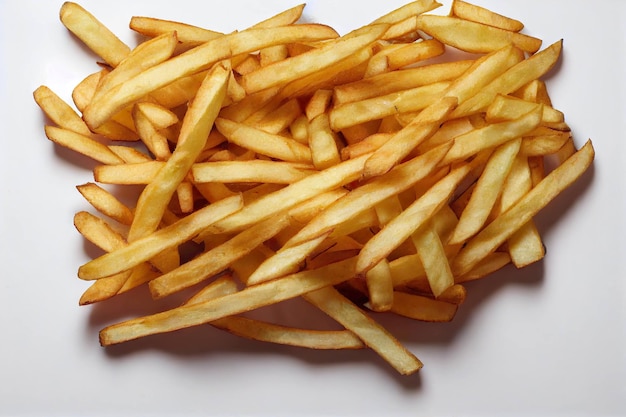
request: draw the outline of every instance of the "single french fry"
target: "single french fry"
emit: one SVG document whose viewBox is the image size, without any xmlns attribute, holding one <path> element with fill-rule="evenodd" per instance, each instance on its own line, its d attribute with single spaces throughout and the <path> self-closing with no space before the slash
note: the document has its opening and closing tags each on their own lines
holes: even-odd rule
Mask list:
<svg viewBox="0 0 626 417">
<path fill-rule="evenodd" d="M 86 156 L 98 162 L 105 164 L 119 164 L 124 161 L 113 152 L 105 145 L 97 141 L 90 136 L 86 136 L 73 131 L 53 126 L 45 126 L 45 135 L 53 142 L 59 145 L 67 148 Z"/>
<path fill-rule="evenodd" d="M 48 87 L 44 86 L 40 86 L 34 91 L 33 95 L 35 100 L 44 113 L 59 127 L 75 132 L 84 136 L 91 136 L 91 132 L 87 126 L 77 113 L 64 101 Z"/>
<path fill-rule="evenodd" d="M 441 42 L 467 52 L 476 53 L 487 53 L 501 48 L 507 45 L 512 44 L 529 53 L 536 53 L 541 46 L 541 40 L 537 38 L 480 23 L 449 16 L 428 15 L 424 14 L 417 17 L 417 27 Z"/>
<path fill-rule="evenodd" d="M 331 166 L 338 164 L 341 160 L 337 143 L 339 140 L 336 135 L 331 129 L 328 114 L 323 113 L 310 121 L 308 130 L 309 136 L 309 147 L 313 164 L 318 170 L 322 170 Z"/>
<path fill-rule="evenodd" d="M 62 6 L 60 12 L 60 18 L 65 27 L 75 35 L 97 55 L 103 59 L 110 65 L 114 67 L 118 65 L 130 52 L 130 48 L 89 12 L 81 6 L 76 3 L 67 1 Z"/>
<path fill-rule="evenodd" d="M 464 19 L 492 26 L 509 31 L 516 32 L 520 32 L 524 27 L 523 23 L 518 20 L 496 13 L 490 10 L 462 0 L 453 0 L 451 10 L 451 15 Z"/>
<path fill-rule="evenodd" d="M 303 297 L 308 301 L 336 320 L 345 327 L 355 333 L 369 347 L 378 353 L 400 373 L 404 375 L 416 372 L 423 366 L 420 360 L 400 343 L 383 327 L 377 323 L 359 308 L 344 297 L 336 290 L 328 286 L 308 293 Z"/>
<path fill-rule="evenodd" d="M 122 224 L 129 225 L 132 223 L 133 215 L 132 211 L 112 194 L 95 183 L 87 183 L 76 187 L 77 189 L 90 204 L 100 212 Z"/>
<path fill-rule="evenodd" d="M 311 152 L 308 147 L 292 139 L 277 134 L 273 134 L 247 125 L 242 123 L 238 123 L 224 118 L 220 118 L 216 120 L 216 127 L 229 141 L 243 147 L 270 157 L 279 159 L 283 161 L 292 162 L 311 163 Z"/>
</svg>

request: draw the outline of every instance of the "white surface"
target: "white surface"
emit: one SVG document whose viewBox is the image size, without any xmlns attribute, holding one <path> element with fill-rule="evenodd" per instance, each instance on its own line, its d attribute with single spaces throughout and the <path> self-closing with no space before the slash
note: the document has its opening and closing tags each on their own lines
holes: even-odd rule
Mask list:
<svg viewBox="0 0 626 417">
<path fill-rule="evenodd" d="M 468 286 L 469 298 L 452 324 L 429 325 L 399 320 L 384 321 L 426 364 L 418 375 L 402 378 L 370 352 L 312 352 L 243 341 L 205 327 L 167 336 L 158 336 L 109 350 L 99 347 L 96 333 L 101 327 L 143 310 L 128 297 L 95 307 L 78 307 L 77 300 L 87 285 L 76 278 L 76 268 L 89 257 L 88 248 L 71 224 L 74 212 L 88 207 L 73 186 L 91 180 L 90 165 L 53 146 L 44 136 L 42 115 L 32 99 L 32 90 L 45 83 L 68 101 L 74 84 L 96 68 L 93 60 L 65 30 L 57 18 L 61 1 L 7 0 L 0 2 L 0 116 L 3 147 L 0 153 L 0 183 L 3 195 L 0 213 L 2 248 L 0 255 L 0 415 L 92 416 L 115 415 L 260 415 L 275 416 L 312 415 L 545 416 L 626 416 L 626 271 L 624 267 L 626 223 L 625 85 L 626 1 L 521 0 L 482 0 L 478 3 L 526 22 L 526 32 L 543 39 L 546 45 L 564 37 L 564 56 L 547 81 L 555 106 L 564 112 L 579 145 L 592 137 L 597 153 L 594 169 L 538 218 L 548 250 L 545 260 L 522 271 L 510 270 Z M 81 3 L 131 45 L 136 39 L 127 27 L 131 15 L 147 15 L 185 21 L 225 32 L 244 27 L 297 2 L 231 0 L 227 2 L 91 0 Z M 329 23 L 343 33 L 401 4 L 402 0 L 349 2 L 310 0 L 304 15 L 310 20 Z M 440 11 L 447 12 L 449 0 Z"/>
</svg>

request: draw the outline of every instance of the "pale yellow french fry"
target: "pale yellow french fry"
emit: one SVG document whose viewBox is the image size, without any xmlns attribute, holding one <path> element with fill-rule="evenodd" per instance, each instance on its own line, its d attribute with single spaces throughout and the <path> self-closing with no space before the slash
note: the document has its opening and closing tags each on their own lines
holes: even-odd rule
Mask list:
<svg viewBox="0 0 626 417">
<path fill-rule="evenodd" d="M 112 88 L 125 82 L 137 75 L 143 71 L 167 60 L 172 56 L 178 43 L 176 32 L 166 33 L 142 43 L 132 50 L 116 67 L 101 78 L 92 100 L 98 100 L 101 96 Z"/>
<path fill-rule="evenodd" d="M 507 240 L 507 247 L 511 256 L 511 260 L 517 268 L 521 268 L 542 259 L 545 255 L 545 248 L 540 235 L 533 220 L 530 220 Z M 534 186 L 529 165 L 527 158 L 522 155 L 518 155 L 504 185 L 497 209 L 497 213 L 501 213 L 507 210 Z"/>
<path fill-rule="evenodd" d="M 463 160 L 484 150 L 495 147 L 515 138 L 521 137 L 535 129 L 541 123 L 542 111 L 541 105 L 536 105 L 535 109 L 520 117 L 511 121 L 502 122 L 488 125 L 483 128 L 479 128 L 457 137 L 454 140 L 454 144 L 442 162 L 442 164 L 447 164 L 457 161 Z"/>
<path fill-rule="evenodd" d="M 379 17 L 372 22 L 372 24 L 383 23 L 397 23 L 413 16 L 419 15 L 435 9 L 441 6 L 441 4 L 434 0 L 416 0 L 410 2 Z"/>
<path fill-rule="evenodd" d="M 301 265 L 305 260 L 328 236 L 328 233 L 295 246 L 289 247 L 284 246 L 280 249 L 272 256 L 263 261 L 249 277 L 246 281 L 247 285 L 253 285 L 293 273 L 298 271 Z"/>
<path fill-rule="evenodd" d="M 487 122 L 495 122 L 514 119 L 526 113 L 534 108 L 536 103 L 527 101 L 510 96 L 498 95 L 487 109 L 486 118 Z M 542 125 L 548 125 L 552 123 L 564 123 L 564 114 L 550 106 L 543 104 Z"/>
<path fill-rule="evenodd" d="M 114 165 L 99 165 L 94 168 L 94 178 L 96 182 L 107 184 L 129 185 L 140 184 L 149 184 L 156 178 L 160 170 L 165 166 L 165 162 L 159 161 L 145 161 L 147 162 L 129 163 L 122 163 Z"/>
<path fill-rule="evenodd" d="M 277 191 L 266 195 L 248 204 L 239 212 L 232 215 L 207 228 L 207 233 L 226 233 L 243 229 L 278 212 L 292 208 L 298 204 L 324 193 L 335 189 L 358 179 L 363 168 L 365 160 L 369 155 L 360 157 L 343 162 L 332 167 L 306 177 L 299 181 Z"/>
<path fill-rule="evenodd" d="M 179 42 L 187 44 L 191 46 L 196 46 L 202 43 L 209 41 L 218 37 L 223 36 L 223 33 L 210 30 L 181 22 L 173 21 L 151 17 L 141 16 L 133 16 L 130 21 L 129 28 L 142 35 L 153 38 L 171 32 L 176 32 L 177 36 Z"/>
<path fill-rule="evenodd" d="M 383 259 L 378 264 L 368 271 L 365 276 L 369 297 L 369 301 L 368 306 L 371 310 L 379 312 L 389 311 L 392 307 L 394 300 L 393 283 L 389 264 L 387 260 Z"/>
<path fill-rule="evenodd" d="M 329 89 L 320 89 L 315 91 L 309 101 L 307 102 L 305 110 L 305 114 L 308 120 L 310 121 L 321 114 L 326 112 L 331 102 L 333 94 L 333 91 Z"/>
<path fill-rule="evenodd" d="M 411 235 L 411 240 L 415 246 L 419 257 L 423 266 L 432 294 L 437 298 L 449 288 L 454 285 L 454 278 L 442 240 L 432 224 L 428 222 Z"/>
<path fill-rule="evenodd" d="M 269 133 L 278 134 L 284 131 L 292 124 L 294 120 L 302 114 L 302 110 L 297 99 L 292 99 L 286 101 L 274 110 L 268 113 L 258 121 L 252 123 L 254 127 Z M 252 121 L 246 120 L 246 124 Z"/>
<path fill-rule="evenodd" d="M 463 60 L 425 65 L 414 68 L 410 68 L 398 70 L 391 73 L 384 73 L 369 78 L 335 86 L 333 90 L 333 100 L 335 105 L 339 105 L 351 102 L 363 100 L 378 96 L 383 96 L 400 91 L 437 83 L 443 81 L 449 81 L 457 78 L 472 66 L 473 61 L 469 60 Z"/>
<path fill-rule="evenodd" d="M 459 104 L 461 104 L 477 94 L 486 86 L 509 69 L 524 60 L 524 55 L 519 49 L 511 45 L 507 45 L 476 60 L 471 67 L 455 80 L 451 84 L 442 95 L 457 97 Z"/>
<path fill-rule="evenodd" d="M 160 131 L 157 128 L 138 104 L 133 109 L 133 118 L 136 130 L 140 138 L 147 148 L 158 161 L 166 161 L 171 155 L 171 150 L 166 136 Z"/>
<path fill-rule="evenodd" d="M 283 85 L 302 77 L 306 76 L 329 67 L 347 57 L 366 47 L 381 37 L 389 25 L 372 26 L 370 31 L 362 35 L 343 39 L 326 46 L 311 50 L 300 55 L 277 62 L 242 76 L 241 84 L 249 94 L 272 87 Z"/>
<path fill-rule="evenodd" d="M 450 83 L 446 81 L 442 81 L 431 84 L 421 86 L 384 95 L 356 101 L 349 102 L 333 108 L 330 113 L 330 120 L 333 130 L 338 131 L 369 121 L 381 119 L 385 117 L 397 114 L 408 113 L 420 111 L 437 101 L 443 92 L 449 87 Z"/>
</svg>

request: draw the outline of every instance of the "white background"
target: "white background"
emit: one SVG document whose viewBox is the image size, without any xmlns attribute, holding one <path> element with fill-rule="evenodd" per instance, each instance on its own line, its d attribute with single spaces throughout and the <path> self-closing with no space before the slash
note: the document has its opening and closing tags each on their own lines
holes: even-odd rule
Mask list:
<svg viewBox="0 0 626 417">
<path fill-rule="evenodd" d="M 159 416 L 203 415 L 336 416 L 626 416 L 626 271 L 624 267 L 626 223 L 625 84 L 626 2 L 575 0 L 480 0 L 479 4 L 524 21 L 526 33 L 542 38 L 545 46 L 564 37 L 564 52 L 558 67 L 546 77 L 555 107 L 564 112 L 578 145 L 592 137 L 597 154 L 594 168 L 536 219 L 548 246 L 546 260 L 518 272 L 510 268 L 488 279 L 468 285 L 468 299 L 453 322 L 446 325 L 384 319 L 384 323 L 426 363 L 417 375 L 402 378 L 370 351 L 314 352 L 241 340 L 206 327 L 157 336 L 109 349 L 99 347 L 97 333 L 102 326 L 148 311 L 148 297 L 142 290 L 95 307 L 78 307 L 78 299 L 88 285 L 76 278 L 76 268 L 94 254 L 71 225 L 74 212 L 88 208 L 74 187 L 91 179 L 92 164 L 52 145 L 43 134 L 44 117 L 31 99 L 33 90 L 45 83 L 69 102 L 72 88 L 96 67 L 94 58 L 74 40 L 57 19 L 61 1 L 1 0 L 0 5 L 0 183 L 2 194 L 0 217 L 0 416 L 104 416 L 108 415 Z M 81 3 L 129 44 L 136 44 L 127 22 L 135 14 L 179 20 L 221 31 L 240 29 L 298 3 L 287 1 L 232 0 L 225 2 L 88 0 Z M 343 34 L 402 4 L 402 0 L 349 2 L 310 0 L 305 11 L 306 20 L 329 23 Z M 290 303 L 273 314 L 280 316 L 301 305 Z M 446 13 L 450 4 L 446 0 L 438 13 Z M 304 319 L 308 323 L 319 320 L 315 316 Z M 316 313 L 305 309 L 299 316 Z"/>
</svg>

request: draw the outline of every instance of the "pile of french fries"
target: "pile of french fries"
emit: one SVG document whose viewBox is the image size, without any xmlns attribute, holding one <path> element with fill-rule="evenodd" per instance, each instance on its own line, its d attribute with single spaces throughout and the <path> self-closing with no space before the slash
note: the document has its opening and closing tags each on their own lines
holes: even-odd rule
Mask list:
<svg viewBox="0 0 626 417">
<path fill-rule="evenodd" d="M 542 40 L 522 33 L 523 23 L 473 4 L 456 0 L 446 16 L 429 13 L 442 5 L 433 0 L 416 0 L 342 36 L 324 24 L 300 23 L 304 5 L 294 7 L 242 30 L 226 34 L 188 24 L 149 17 L 132 17 L 129 28 L 144 36 L 137 46 L 129 47 L 84 8 L 70 1 L 62 5 L 60 21 L 103 61 L 72 92 L 73 107 L 44 85 L 33 96 L 47 117 L 46 135 L 50 140 L 96 161 L 94 181 L 77 187 L 92 208 L 75 214 L 74 224 L 83 237 L 103 250 L 103 254 L 79 267 L 78 277 L 92 283 L 80 298 L 80 305 L 100 302 L 143 285 L 157 299 L 187 292 L 187 302 L 157 313 L 108 326 L 99 333 L 103 347 L 206 323 L 240 336 L 269 342 L 319 349 L 371 348 L 403 375 L 420 370 L 423 362 L 374 319 L 382 312 L 432 322 L 450 322 L 467 295 L 465 285 L 510 264 L 520 268 L 542 259 L 546 250 L 532 217 L 585 172 L 595 157 L 590 140 L 578 149 L 562 112 L 553 107 L 543 77 L 557 63 L 561 52 L 561 41 L 542 48 Z M 262 321 L 246 313 L 299 296 L 341 324 L 342 330 L 313 330 Z M 126 185 L 141 185 L 135 204 L 125 205 L 114 191 Z"/>
</svg>

